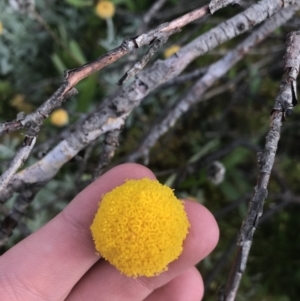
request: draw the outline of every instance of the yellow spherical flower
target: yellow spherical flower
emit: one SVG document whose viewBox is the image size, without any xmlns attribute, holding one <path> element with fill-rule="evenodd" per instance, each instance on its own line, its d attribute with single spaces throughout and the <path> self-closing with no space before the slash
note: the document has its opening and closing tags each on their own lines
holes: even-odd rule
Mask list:
<svg viewBox="0 0 300 301">
<path fill-rule="evenodd" d="M 161 184 L 158 181 L 145 178 L 138 180 L 128 180 L 122 185 L 114 189 L 110 192 L 104 195 L 93 222 L 91 226 L 91 230 L 96 249 L 98 253 L 112 264 L 122 273 L 130 277 L 145 276 L 151 277 L 157 275 L 166 270 L 168 264 L 178 258 L 183 249 L 182 245 L 190 226 L 184 207 L 183 202 L 177 199 L 170 188 Z"/>
<path fill-rule="evenodd" d="M 0 35 L 4 34 L 3 33 L 3 24 L 4 23 L 0 22 Z"/>
<path fill-rule="evenodd" d="M 173 45 L 169 47 L 164 51 L 164 57 L 167 58 L 168 58 L 180 50 L 180 46 L 178 45 Z"/>
<path fill-rule="evenodd" d="M 115 6 L 111 1 L 101 0 L 97 3 L 96 8 L 96 10 L 95 8 L 96 13 L 100 18 L 105 19 L 111 18 L 114 16 L 115 12 Z"/>
<path fill-rule="evenodd" d="M 50 117 L 50 122 L 54 125 L 60 127 L 65 125 L 68 124 L 69 120 L 69 116 L 67 111 L 63 109 L 58 109 L 52 113 Z"/>
</svg>

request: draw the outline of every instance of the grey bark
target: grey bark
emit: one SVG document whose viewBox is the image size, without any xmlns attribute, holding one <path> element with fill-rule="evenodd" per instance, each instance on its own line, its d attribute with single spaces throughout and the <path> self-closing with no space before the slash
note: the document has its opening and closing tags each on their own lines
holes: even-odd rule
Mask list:
<svg viewBox="0 0 300 301">
<path fill-rule="evenodd" d="M 268 34 L 272 33 L 275 29 L 291 19 L 296 10 L 300 9 L 300 5 L 294 5 L 283 10 L 278 13 L 265 22 L 260 28 L 254 32 L 246 39 L 221 59 L 211 65 L 206 72 L 203 77 L 198 80 L 183 98 L 178 101 L 173 108 L 166 110 L 165 114 L 162 116 L 159 123 L 155 124 L 140 145 L 137 150 L 128 157 L 128 161 L 135 161 L 141 157 L 145 158 L 143 163 L 147 163 L 150 149 L 154 146 L 158 139 L 172 127 L 173 127 L 179 118 L 195 104 L 203 101 L 203 95 L 214 83 L 224 75 L 256 45 L 267 37 Z"/>
<path fill-rule="evenodd" d="M 263 0 L 227 21 L 222 23 L 196 39 L 178 51 L 177 56 L 173 56 L 164 61 L 158 61 L 148 70 L 140 72 L 135 81 L 127 87 L 122 89 L 118 95 L 107 101 L 105 106 L 102 106 L 77 127 L 73 127 L 75 132 L 61 142 L 42 159 L 37 163 L 16 175 L 8 186 L 0 195 L 0 200 L 8 199 L 14 191 L 19 191 L 24 184 L 29 183 L 33 183 L 46 182 L 53 178 L 60 168 L 80 151 L 95 139 L 108 131 L 119 129 L 128 115 L 148 94 L 159 86 L 172 79 L 182 72 L 185 67 L 195 59 L 224 42 L 250 29 L 281 9 L 281 8 L 290 4 L 290 1 L 278 1 Z M 192 20 L 196 19 L 201 15 L 205 14 L 206 9 L 199 9 L 178 19 L 178 24 L 174 21 L 161 25 L 157 29 L 138 37 L 134 42 L 142 45 L 150 37 L 156 36 L 185 25 Z M 82 78 L 81 72 L 73 78 L 71 73 L 79 71 L 70 71 L 71 83 L 76 82 Z M 83 69 L 90 67 L 84 64 Z"/>
<path fill-rule="evenodd" d="M 275 100 L 275 104 L 271 114 L 271 118 L 270 129 L 266 139 L 265 149 L 258 153 L 258 165 L 259 173 L 253 197 L 249 204 L 247 214 L 243 222 L 238 236 L 237 251 L 226 285 L 225 290 L 219 300 L 226 301 L 234 301 L 236 297 L 237 291 L 243 274 L 245 270 L 249 253 L 253 240 L 253 236 L 263 212 L 263 205 L 268 193 L 267 188 L 271 172 L 274 162 L 280 136 L 280 131 L 282 122 L 285 118 L 285 113 L 294 106 L 293 101 L 294 88 L 293 84 L 298 76 L 300 59 L 300 32 L 293 32 L 288 36 L 285 66 L 286 73 L 278 95 Z"/>
<path fill-rule="evenodd" d="M 81 150 L 91 143 L 101 135 L 116 130 L 120 130 L 131 111 L 140 104 L 144 97 L 160 85 L 176 77 L 189 64 L 195 59 L 224 42 L 252 28 L 284 7 L 296 1 L 278 1 L 263 0 L 248 9 L 204 34 L 181 49 L 177 54 L 164 61 L 159 61 L 149 70 L 140 72 L 132 84 L 124 88 L 115 96 L 105 101 L 102 106 L 73 128 L 75 130 L 67 138 L 62 141 L 41 160 L 15 175 L 5 189 L 0 192 L 0 200 L 5 201 L 15 192 L 21 192 L 19 198 L 24 205 L 20 217 L 24 214 L 25 210 L 33 199 L 35 192 L 52 179 L 62 166 L 72 158 Z M 77 69 L 66 72 L 65 81 L 48 103 L 56 105 L 56 99 L 64 99 L 77 83 L 82 79 L 121 57 L 130 51 L 148 44 L 156 38 L 164 37 L 173 31 L 209 13 L 208 7 L 203 7 L 173 21 L 162 25 L 156 29 L 132 39 L 128 39 L 119 47 L 100 58 Z M 0 125 L 0 132 L 19 129 L 28 125 L 31 130 L 35 131 L 35 124 L 30 124 L 30 120 L 23 118 L 29 122 L 21 124 L 7 123 Z M 5 224 L 12 228 L 9 223 L 4 222 L 1 241 L 5 241 L 11 231 L 5 231 Z M 25 193 L 27 198 L 21 200 Z M 18 209 L 10 214 L 17 213 Z"/>
</svg>

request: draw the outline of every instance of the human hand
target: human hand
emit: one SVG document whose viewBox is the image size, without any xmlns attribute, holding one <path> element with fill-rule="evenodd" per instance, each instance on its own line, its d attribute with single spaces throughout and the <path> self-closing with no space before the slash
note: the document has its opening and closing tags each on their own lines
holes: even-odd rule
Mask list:
<svg viewBox="0 0 300 301">
<path fill-rule="evenodd" d="M 183 301 L 199 301 L 203 294 L 203 286 L 202 279 L 194 265 L 210 253 L 214 248 L 218 240 L 219 232 L 215 219 L 209 211 L 201 205 L 194 202 L 185 201 L 185 209 L 191 226 L 183 247 L 183 252 L 178 259 L 170 264 L 167 271 L 157 276 L 149 278 L 145 277 L 131 278 L 123 275 L 105 260 L 100 260 L 96 254 L 90 231 L 90 227 L 98 207 L 99 198 L 104 194 L 123 183 L 126 179 L 155 178 L 154 174 L 147 168 L 136 164 L 124 164 L 112 169 L 77 195 L 71 203 L 59 214 L 46 225 L 15 246 L 0 257 L 0 300 L 7 301 L 59 301 L 63 300 L 72 301 L 86 300 L 123 301 L 158 301 L 162 300 Z"/>
</svg>

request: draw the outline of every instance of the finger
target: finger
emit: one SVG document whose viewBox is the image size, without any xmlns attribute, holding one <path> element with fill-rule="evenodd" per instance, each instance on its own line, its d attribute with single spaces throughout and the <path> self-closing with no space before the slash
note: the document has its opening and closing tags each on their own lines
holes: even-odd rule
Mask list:
<svg viewBox="0 0 300 301">
<path fill-rule="evenodd" d="M 183 252 L 178 259 L 171 263 L 167 271 L 155 277 L 145 277 L 131 278 L 121 274 L 118 270 L 106 261 L 102 260 L 95 264 L 84 276 L 74 288 L 66 300 L 71 301 L 96 300 L 97 296 L 101 296 L 103 300 L 120 301 L 139 301 L 144 299 L 154 290 L 164 285 L 187 270 L 209 254 L 213 249 L 218 241 L 219 231 L 215 220 L 211 213 L 203 206 L 194 202 L 186 201 L 185 208 L 191 226 L 183 247 Z"/>
<path fill-rule="evenodd" d="M 203 296 L 203 291 L 204 291 L 202 278 L 196 268 L 192 267 L 163 286 L 157 289 L 147 297 L 144 301 L 163 301 L 167 300 L 178 301 L 200 301 Z"/>
<path fill-rule="evenodd" d="M 1 270 L 0 273 L 0 292 L 4 291 L 8 296 L 3 296 L 2 300 L 18 300 L 15 297 L 9 298 L 9 296 L 16 296 L 20 295 L 20 300 L 63 300 L 68 294 L 74 285 L 99 258 L 95 253 L 94 245 L 89 228 L 97 209 L 101 196 L 115 187 L 123 183 L 127 179 L 137 179 L 146 177 L 154 179 L 155 177 L 151 171 L 145 167 L 135 164 L 124 164 L 113 169 L 108 172 L 81 192 L 64 210 L 45 226 L 21 242 L 3 255 L 0 259 Z"/>
</svg>

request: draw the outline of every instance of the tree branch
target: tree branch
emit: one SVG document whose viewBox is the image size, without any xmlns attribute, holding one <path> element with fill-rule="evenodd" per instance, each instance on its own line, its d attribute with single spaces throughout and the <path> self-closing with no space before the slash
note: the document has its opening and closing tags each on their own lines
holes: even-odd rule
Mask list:
<svg viewBox="0 0 300 301">
<path fill-rule="evenodd" d="M 25 128 L 25 134 L 26 138 L 36 138 L 45 119 L 69 97 L 78 93 L 74 87 L 79 81 L 92 74 L 115 61 L 126 54 L 144 45 L 152 44 L 147 54 L 138 62 L 134 66 L 121 80 L 121 83 L 139 72 L 144 67 L 151 57 L 158 49 L 161 45 L 167 41 L 168 37 L 181 28 L 189 23 L 210 13 L 208 6 L 204 6 L 172 21 L 161 25 L 145 34 L 142 34 L 134 38 L 125 40 L 121 45 L 103 56 L 76 69 L 66 71 L 64 77 L 64 82 L 49 99 L 45 102 L 34 112 L 28 115 L 22 114 L 15 120 L 8 122 L 0 123 L 0 136 L 4 133 L 14 131 Z M 7 177 L 8 173 L 4 174 L 1 179 L 0 192 L 7 186 L 8 182 L 17 170 L 17 165 L 10 168 L 10 176 Z M 17 158 L 12 160 L 12 165 L 18 162 Z M 28 154 L 24 160 L 29 156 L 31 149 L 27 149 Z M 3 182 L 3 176 L 7 179 Z"/>
<path fill-rule="evenodd" d="M 163 6 L 167 1 L 168 0 L 157 0 L 151 7 L 147 13 L 145 15 L 144 13 L 143 20 L 144 24 L 148 24 L 154 16 Z"/>
<path fill-rule="evenodd" d="M 155 39 L 163 40 L 183 27 L 192 22 L 210 13 L 208 6 L 204 6 L 204 7 L 197 9 L 182 16 L 170 22 L 162 24 L 155 29 L 133 38 L 125 39 L 123 43 L 118 47 L 112 50 L 106 54 L 78 68 L 66 71 L 64 77 L 64 82 L 48 100 L 32 114 L 27 115 L 22 122 L 17 122 L 17 120 L 0 124 L 0 135 L 6 132 L 9 132 L 24 128 L 29 124 L 31 125 L 35 125 L 40 128 L 42 120 L 49 116 L 50 113 L 55 109 L 60 106 L 62 101 L 66 100 L 66 93 L 72 89 L 79 81 L 98 71 L 116 61 L 125 55 L 145 45 L 150 45 Z"/>
<path fill-rule="evenodd" d="M 117 148 L 118 148 L 119 144 L 119 137 L 121 130 L 118 129 L 113 131 L 109 132 L 105 135 L 105 139 L 103 143 L 103 147 L 99 162 L 97 167 L 95 170 L 94 175 L 94 179 L 95 179 L 102 175 L 105 169 L 108 165 L 113 157 Z"/>
<path fill-rule="evenodd" d="M 36 140 L 35 136 L 34 138 L 25 138 L 23 145 L 17 152 L 6 171 L 0 176 L 0 195 L 2 190 L 3 191 L 10 182 L 13 177 L 18 170 L 23 164 L 29 156 L 30 152 L 34 146 L 36 141 Z"/>
<path fill-rule="evenodd" d="M 222 43 L 240 34 L 256 25 L 289 3 L 279 0 L 273 1 L 267 0 L 263 0 L 227 21 L 222 23 L 196 39 L 178 51 L 177 56 L 173 56 L 164 61 L 158 61 L 148 70 L 140 72 L 135 81 L 127 87 L 123 88 L 116 96 L 104 101 L 104 105 L 100 107 L 85 120 L 74 126 L 74 132 L 62 141 L 42 159 L 38 162 L 15 176 L 5 190 L 0 193 L 0 200 L 5 200 L 9 198 L 14 191 L 18 191 L 27 183 L 36 183 L 49 181 L 58 171 L 60 167 L 76 155 L 79 151 L 85 147 L 95 139 L 108 131 L 119 129 L 123 124 L 125 119 L 135 107 L 139 105 L 141 100 L 156 88 L 161 85 L 177 76 L 192 60 L 217 46 Z"/>
<path fill-rule="evenodd" d="M 253 47 L 262 41 L 277 28 L 283 24 L 293 16 L 294 12 L 300 8 L 299 6 L 295 5 L 283 10 L 278 13 L 265 22 L 259 29 L 254 32 L 234 49 L 222 58 L 210 66 L 204 76 L 196 82 L 186 95 L 181 99 L 170 109 L 165 110 L 158 123 L 154 125 L 137 149 L 128 158 L 129 161 L 135 161 L 141 157 L 144 157 L 144 162 L 148 162 L 148 158 L 150 150 L 161 136 L 168 131 L 171 126 L 172 128 L 179 118 L 195 104 L 203 101 L 203 94 L 219 79 L 229 71 L 232 66 L 242 59 Z"/>
<path fill-rule="evenodd" d="M 245 269 L 249 253 L 253 240 L 253 236 L 263 212 L 263 205 L 268 193 L 267 188 L 271 172 L 274 162 L 280 136 L 280 130 L 282 123 L 286 116 L 290 115 L 292 108 L 295 104 L 295 95 L 294 84 L 299 73 L 300 59 L 300 32 L 293 32 L 288 36 L 287 43 L 287 49 L 285 59 L 285 68 L 286 74 L 281 86 L 279 94 L 275 100 L 275 104 L 271 114 L 270 130 L 266 138 L 265 151 L 258 153 L 258 163 L 259 173 L 253 197 L 249 204 L 248 211 L 239 232 L 237 246 L 237 251 L 226 286 L 224 293 L 220 299 L 226 301 L 234 301 L 236 297 L 237 292 L 243 273 Z"/>
</svg>

